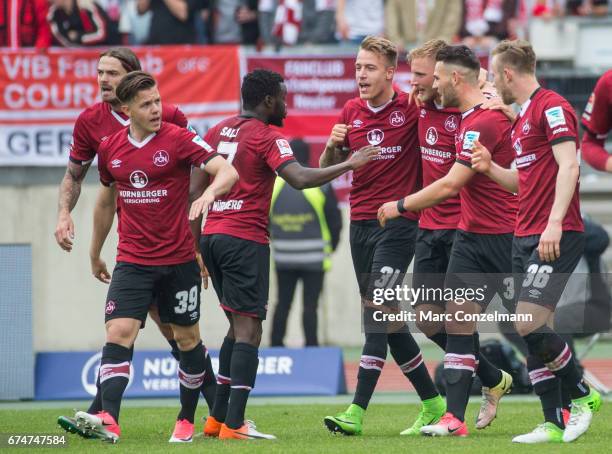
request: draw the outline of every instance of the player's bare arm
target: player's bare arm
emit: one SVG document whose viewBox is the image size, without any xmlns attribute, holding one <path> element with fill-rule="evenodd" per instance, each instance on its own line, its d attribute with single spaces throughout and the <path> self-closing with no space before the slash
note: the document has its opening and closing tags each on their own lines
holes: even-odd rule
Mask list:
<svg viewBox="0 0 612 454">
<path fill-rule="evenodd" d="M 320 158 L 319 164 L 321 168 L 327 167 L 338 164 L 345 161 L 348 156 L 349 150 L 344 148 L 344 145 L 346 136 L 352 127 L 350 125 L 340 124 L 336 124 L 332 129 L 331 135 L 327 142 L 326 147 Z"/>
<path fill-rule="evenodd" d="M 196 219 L 190 221 L 190 228 L 194 241 L 194 247 L 197 261 L 199 266 L 204 288 L 208 289 L 208 280 L 209 274 L 202 257 L 200 247 L 201 225 L 202 225 L 203 215 L 199 215 Z M 209 176 L 205 171 L 195 168 L 192 171 L 190 178 L 190 193 L 189 197 L 190 205 L 202 195 L 205 189 L 209 184 Z"/>
<path fill-rule="evenodd" d="M 555 195 L 553 204 L 546 228 L 540 238 L 538 249 L 540 259 L 547 262 L 551 262 L 559 258 L 561 254 L 560 248 L 560 244 L 562 233 L 562 225 L 574 193 L 579 176 L 579 165 L 577 159 L 575 142 L 571 141 L 565 141 L 552 146 L 554 156 L 559 168 L 556 180 Z"/>
<path fill-rule="evenodd" d="M 518 170 L 514 169 L 506 169 L 493 162 L 489 151 L 486 147 L 476 140 L 474 144 L 471 161 L 472 165 L 472 170 L 484 174 L 507 190 L 513 193 L 518 193 Z"/>
<path fill-rule="evenodd" d="M 436 205 L 450 198 L 458 195 L 461 188 L 468 183 L 475 173 L 471 169 L 464 165 L 456 162 L 451 168 L 447 175 L 419 191 L 398 201 L 387 202 L 380 207 L 378 211 L 378 219 L 381 226 L 384 227 L 389 219 L 393 219 L 399 217 L 402 212 L 409 211 L 417 212 Z"/>
<path fill-rule="evenodd" d="M 376 157 L 380 151 L 380 147 L 366 146 L 356 152 L 347 160 L 338 164 L 323 168 L 310 168 L 304 167 L 296 162 L 290 163 L 282 169 L 279 175 L 293 187 L 299 190 L 312 187 L 317 187 L 329 182 L 348 171 L 357 169 L 365 165 Z"/>
<path fill-rule="evenodd" d="M 116 209 L 116 191 L 114 186 L 107 186 L 101 185 L 94 209 L 94 218 L 92 238 L 90 248 L 90 260 L 92 273 L 99 281 L 109 284 L 111 277 L 107 269 L 106 264 L 100 257 L 102 248 L 112 226 Z"/>
<path fill-rule="evenodd" d="M 205 172 L 215 177 L 213 181 L 191 205 L 189 216 L 189 220 L 192 221 L 207 212 L 209 207 L 214 201 L 219 196 L 227 193 L 238 180 L 239 176 L 235 168 L 231 165 L 221 156 L 216 156 L 207 162 L 204 168 Z M 205 181 L 199 180 L 200 184 L 204 185 Z M 193 191 L 197 191 L 196 187 Z"/>
<path fill-rule="evenodd" d="M 60 185 L 58 208 L 58 219 L 55 232 L 55 238 L 59 246 L 66 251 L 70 252 L 73 246 L 74 232 L 74 224 L 70 214 L 73 208 L 75 207 L 80 195 L 82 182 L 91 164 L 89 163 L 83 165 L 69 161 L 65 174 Z"/>
</svg>

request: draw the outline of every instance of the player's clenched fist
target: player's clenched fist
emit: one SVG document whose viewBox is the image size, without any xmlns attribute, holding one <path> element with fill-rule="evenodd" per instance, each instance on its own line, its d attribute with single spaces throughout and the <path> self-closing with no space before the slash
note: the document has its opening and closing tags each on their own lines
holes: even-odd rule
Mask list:
<svg viewBox="0 0 612 454">
<path fill-rule="evenodd" d="M 328 141 L 328 145 L 331 145 L 339 148 L 343 147 L 347 133 L 352 129 L 352 126 L 344 124 L 336 124 L 332 129 L 330 137 Z"/>
<path fill-rule="evenodd" d="M 491 155 L 487 148 L 480 143 L 477 139 L 474 143 L 472 150 L 471 164 L 471 168 L 475 171 L 481 173 L 486 173 L 490 171 L 491 165 Z"/>
<path fill-rule="evenodd" d="M 357 169 L 363 166 L 373 159 L 378 155 L 380 151 L 380 147 L 368 145 L 368 146 L 363 147 L 356 152 L 352 154 L 348 162 L 351 166 L 353 170 Z"/>
</svg>

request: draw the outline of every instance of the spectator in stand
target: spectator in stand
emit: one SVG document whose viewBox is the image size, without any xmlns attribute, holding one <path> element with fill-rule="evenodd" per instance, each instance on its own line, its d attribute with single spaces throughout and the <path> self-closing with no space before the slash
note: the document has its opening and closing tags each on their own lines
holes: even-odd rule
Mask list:
<svg viewBox="0 0 612 454">
<path fill-rule="evenodd" d="M 428 11 L 426 26 L 423 41 L 427 42 L 434 39 L 441 39 L 447 42 L 453 42 L 458 34 L 462 23 L 463 13 L 463 2 L 452 0 L 435 0 L 433 7 Z"/>
<path fill-rule="evenodd" d="M 24 47 L 35 47 L 39 49 L 47 49 L 51 44 L 52 40 L 51 31 L 47 19 L 47 15 L 49 7 L 47 0 L 0 0 L 0 47 L 9 47 L 13 49 Z"/>
<path fill-rule="evenodd" d="M 122 5 L 119 26 L 119 31 L 122 37 L 122 43 L 125 45 L 141 45 L 146 43 L 148 39 L 152 16 L 151 10 L 139 15 L 137 8 L 137 0 L 124 0 Z"/>
<path fill-rule="evenodd" d="M 386 0 L 385 5 L 385 14 L 384 18 L 387 38 L 396 44 L 401 51 L 412 45 L 416 44 L 417 39 L 416 2 L 416 0 Z"/>
<path fill-rule="evenodd" d="M 307 44 L 328 44 L 336 42 L 335 35 L 335 30 L 336 0 L 303 0 L 302 29 L 301 27 L 299 42 Z"/>
<path fill-rule="evenodd" d="M 196 40 L 197 44 L 208 44 L 213 43 L 212 29 L 213 31 L 212 23 L 213 13 L 212 15 L 213 5 L 213 0 L 200 0 L 200 4 L 201 8 L 195 16 Z"/>
<path fill-rule="evenodd" d="M 567 0 L 567 15 L 579 15 L 606 16 L 608 13 L 608 0 Z"/>
<path fill-rule="evenodd" d="M 117 24 L 109 19 L 108 15 L 100 5 L 92 0 L 52 0 L 47 19 L 50 25 L 55 45 L 66 47 L 85 46 L 114 45 L 120 44 L 120 37 Z"/>
<path fill-rule="evenodd" d="M 382 35 L 384 30 L 384 4 L 383 0 L 337 0 L 336 21 L 336 29 L 339 39 L 353 43 L 358 44 L 367 36 L 371 35 L 378 36 Z"/>
<path fill-rule="evenodd" d="M 214 11 L 214 42 L 220 44 L 256 44 L 259 37 L 258 10 L 257 0 L 223 0 L 217 2 Z"/>
<path fill-rule="evenodd" d="M 508 34 L 509 24 L 516 16 L 518 11 L 519 0 L 465 0 L 464 5 L 463 24 L 460 31 L 460 36 L 468 47 L 475 48 L 482 47 L 487 48 L 491 48 L 499 41 L 504 39 L 513 38 Z"/>
<path fill-rule="evenodd" d="M 148 11 L 152 11 L 151 24 L 147 44 L 191 44 L 195 43 L 196 39 L 195 16 L 201 8 L 201 3 L 197 0 L 138 0 L 137 9 L 140 15 Z"/>
<path fill-rule="evenodd" d="M 257 12 L 258 10 L 258 0 L 242 0 L 235 12 L 235 19 L 240 27 L 241 44 L 248 45 L 253 45 L 257 44 L 259 37 L 259 29 Z"/>
</svg>

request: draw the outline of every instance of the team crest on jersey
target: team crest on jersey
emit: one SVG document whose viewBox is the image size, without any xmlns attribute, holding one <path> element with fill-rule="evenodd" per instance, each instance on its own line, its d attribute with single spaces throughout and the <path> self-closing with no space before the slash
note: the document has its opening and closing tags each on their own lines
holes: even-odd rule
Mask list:
<svg viewBox="0 0 612 454">
<path fill-rule="evenodd" d="M 555 128 L 558 126 L 567 124 L 564 115 L 563 110 L 561 106 L 557 106 L 552 108 L 548 109 L 544 112 L 550 128 Z"/>
<path fill-rule="evenodd" d="M 516 155 L 520 156 L 522 153 L 522 146 L 520 140 L 520 138 L 519 138 L 514 142 L 513 147 L 515 151 Z"/>
<path fill-rule="evenodd" d="M 113 168 L 119 168 L 122 162 L 120 159 L 113 159 L 115 160 L 111 161 L 112 167 Z"/>
<path fill-rule="evenodd" d="M 148 182 L 148 178 L 146 174 L 142 171 L 140 170 L 135 170 L 137 171 L 133 171 L 130 175 L 130 181 L 132 185 L 134 188 L 141 189 L 147 186 Z"/>
<path fill-rule="evenodd" d="M 363 126 L 363 121 L 359 119 L 355 119 L 352 124 L 353 128 L 359 128 Z"/>
<path fill-rule="evenodd" d="M 522 132 L 525 136 L 526 135 L 530 132 L 530 124 L 528 118 L 523 125 L 522 128 Z"/>
<path fill-rule="evenodd" d="M 457 117 L 454 115 L 450 115 L 445 121 L 444 125 L 445 129 L 449 132 L 453 132 L 457 130 L 458 124 Z"/>
<path fill-rule="evenodd" d="M 466 131 L 464 135 L 463 136 L 463 144 L 462 148 L 465 150 L 472 150 L 475 141 L 479 139 L 480 133 L 479 131 Z"/>
<path fill-rule="evenodd" d="M 108 315 L 110 315 L 115 311 L 116 307 L 116 303 L 112 300 L 108 300 L 105 307 L 105 313 Z"/>
<path fill-rule="evenodd" d="M 384 138 L 384 134 L 382 130 L 378 129 L 372 129 L 374 130 L 370 130 L 367 134 L 367 139 L 370 144 L 374 146 L 378 146 L 382 142 Z"/>
<path fill-rule="evenodd" d="M 432 127 L 428 128 L 425 139 L 428 144 L 432 146 L 436 144 L 438 140 L 438 134 L 436 128 L 432 126 Z"/>
<path fill-rule="evenodd" d="M 403 125 L 405 122 L 405 118 L 404 114 L 400 111 L 395 111 L 391 113 L 389 117 L 389 121 L 391 125 L 397 127 Z"/>
<path fill-rule="evenodd" d="M 281 155 L 281 157 L 294 155 L 290 145 L 288 141 L 284 139 L 277 139 L 276 142 L 278 148 Z"/>
<path fill-rule="evenodd" d="M 164 150 L 157 150 L 153 156 L 153 161 L 154 165 L 158 167 L 162 167 L 168 164 L 169 162 L 169 154 Z"/>
</svg>

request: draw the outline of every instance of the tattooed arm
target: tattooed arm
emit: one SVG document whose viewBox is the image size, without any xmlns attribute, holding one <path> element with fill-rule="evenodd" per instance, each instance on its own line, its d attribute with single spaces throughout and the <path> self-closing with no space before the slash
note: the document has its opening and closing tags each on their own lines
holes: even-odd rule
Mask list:
<svg viewBox="0 0 612 454">
<path fill-rule="evenodd" d="M 61 248 L 68 252 L 72 250 L 74 235 L 74 225 L 70 213 L 75 206 L 80 196 L 82 182 L 91 164 L 90 162 L 86 164 L 81 164 L 69 161 L 67 169 L 60 186 L 58 209 L 58 219 L 55 234 L 56 241 Z"/>
</svg>

